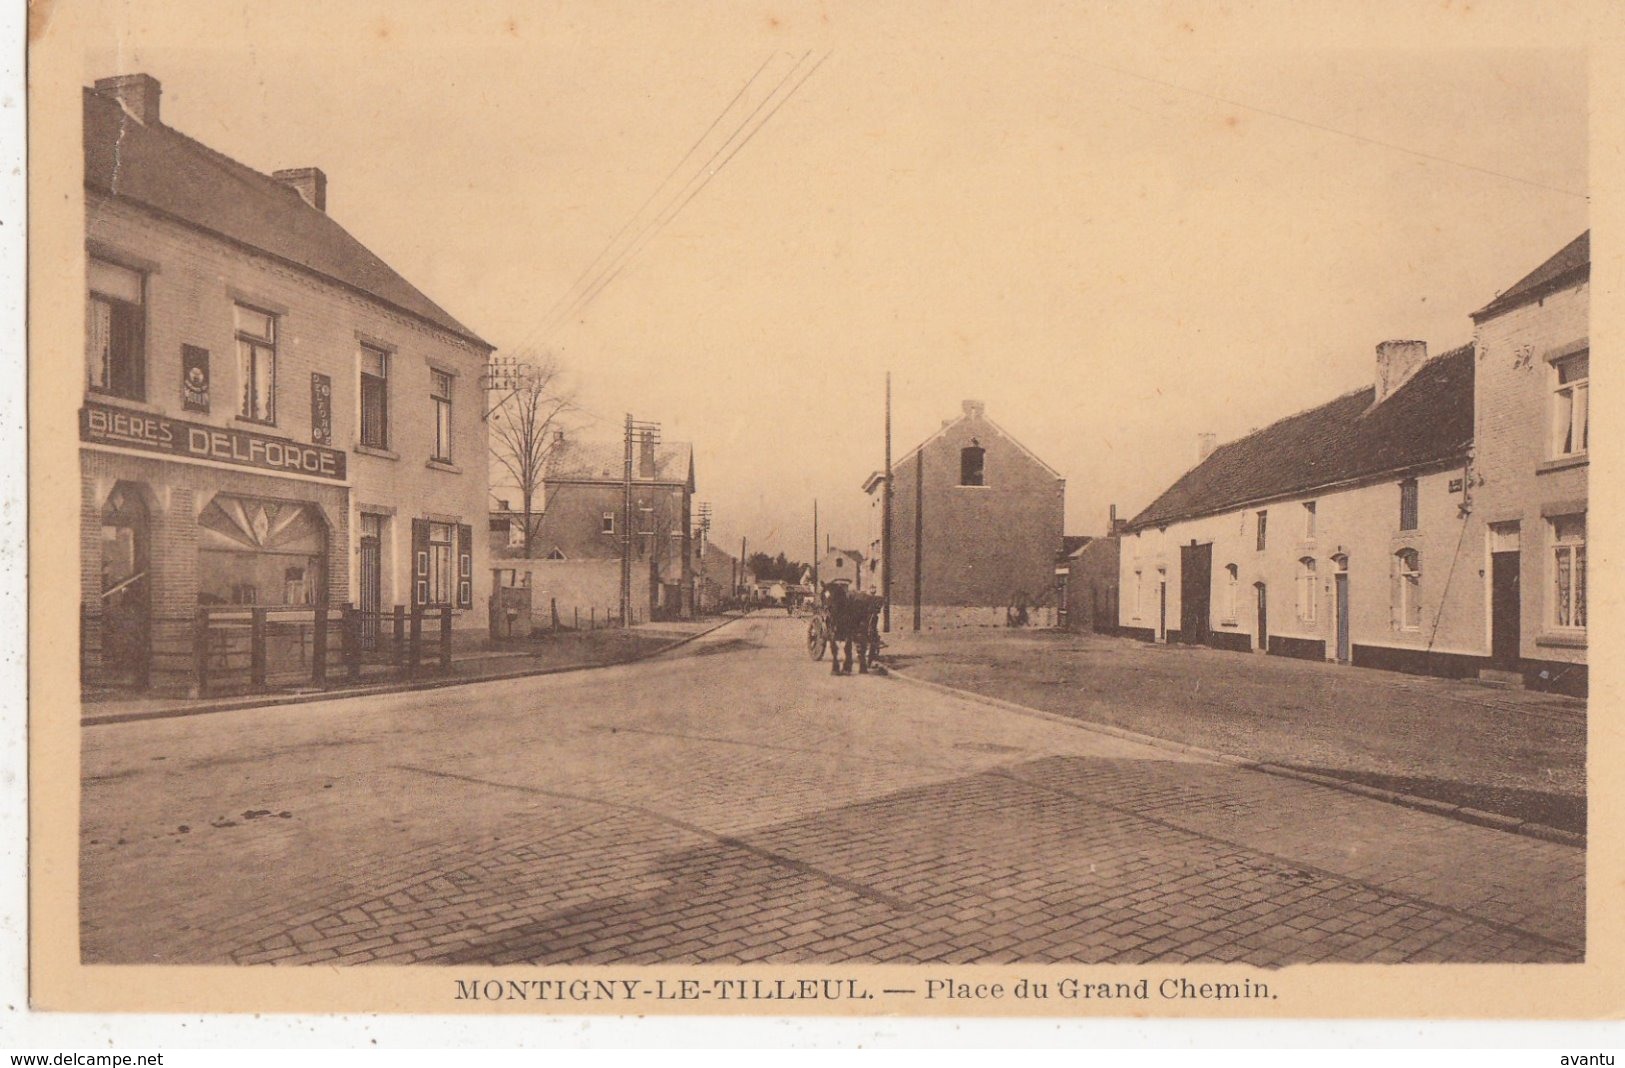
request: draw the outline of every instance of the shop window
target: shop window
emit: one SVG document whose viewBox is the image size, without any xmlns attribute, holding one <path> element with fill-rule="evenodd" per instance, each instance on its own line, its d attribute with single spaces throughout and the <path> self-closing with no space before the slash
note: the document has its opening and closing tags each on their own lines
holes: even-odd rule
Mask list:
<svg viewBox="0 0 1625 1068">
<path fill-rule="evenodd" d="M 87 387 L 90 391 L 133 400 L 144 399 L 145 346 L 144 277 L 140 272 L 91 258 L 88 273 L 86 353 Z"/>
<path fill-rule="evenodd" d="M 240 416 L 245 419 L 268 424 L 276 423 L 275 397 L 277 350 L 277 318 L 274 314 L 244 305 L 234 305 L 234 320 L 238 357 L 239 380 L 241 391 Z"/>
<path fill-rule="evenodd" d="M 1583 352 L 1554 361 L 1553 366 L 1552 431 L 1552 454 L 1558 457 L 1582 454 L 1588 452 L 1589 430 L 1589 406 L 1588 397 L 1589 353 Z"/>
<path fill-rule="evenodd" d="M 1552 601 L 1551 622 L 1554 627 L 1566 630 L 1583 630 L 1586 626 L 1586 516 L 1582 514 L 1552 518 L 1550 522 L 1552 541 Z"/>
<path fill-rule="evenodd" d="M 200 532 L 198 589 L 200 605 L 309 605 L 321 603 L 325 595 L 326 527 L 311 504 L 253 499 L 220 494 L 214 498 L 199 517 Z"/>
<path fill-rule="evenodd" d="M 453 458 L 452 443 L 452 401 L 453 375 L 436 370 L 431 372 L 431 396 L 434 412 L 434 446 L 431 458 L 437 462 L 451 463 Z"/>
<path fill-rule="evenodd" d="M 388 378 L 390 358 L 389 352 L 372 346 L 361 345 L 360 359 L 361 444 L 370 448 L 387 449 L 389 444 Z"/>
</svg>

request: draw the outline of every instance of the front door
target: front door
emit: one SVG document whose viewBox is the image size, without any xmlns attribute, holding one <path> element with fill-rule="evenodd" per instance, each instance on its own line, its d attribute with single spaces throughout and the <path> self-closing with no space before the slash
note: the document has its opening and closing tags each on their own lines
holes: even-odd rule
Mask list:
<svg viewBox="0 0 1625 1068">
<path fill-rule="evenodd" d="M 1516 669 L 1520 658 L 1521 627 L 1520 578 L 1520 552 L 1515 551 L 1492 552 L 1492 657 L 1496 667 L 1509 670 Z"/>
<path fill-rule="evenodd" d="M 1268 640 L 1269 636 L 1267 610 L 1267 589 L 1265 583 L 1257 583 L 1255 586 L 1257 602 L 1256 635 L 1256 652 L 1268 652 Z"/>
<path fill-rule="evenodd" d="M 1181 640 L 1188 644 L 1205 644 L 1209 638 L 1210 612 L 1212 544 L 1181 546 Z"/>
<path fill-rule="evenodd" d="M 375 534 L 363 534 L 359 542 L 359 605 L 361 613 L 361 635 L 363 648 L 370 651 L 376 648 L 380 625 L 381 599 L 381 579 L 380 538 Z"/>
<path fill-rule="evenodd" d="M 1348 600 L 1348 572 L 1339 570 L 1334 576 L 1334 586 L 1336 605 L 1336 658 L 1339 663 L 1349 663 L 1351 658 L 1350 639 L 1350 614 Z"/>
<path fill-rule="evenodd" d="M 102 512 L 101 681 L 112 685 L 143 688 L 147 685 L 150 653 L 150 583 L 149 515 L 141 493 L 121 483 L 111 492 Z"/>
</svg>

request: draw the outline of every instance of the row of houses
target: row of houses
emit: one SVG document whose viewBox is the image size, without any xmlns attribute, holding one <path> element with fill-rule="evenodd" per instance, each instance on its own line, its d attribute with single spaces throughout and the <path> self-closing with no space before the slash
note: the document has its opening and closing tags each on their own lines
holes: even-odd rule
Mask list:
<svg viewBox="0 0 1625 1068">
<path fill-rule="evenodd" d="M 885 529 L 887 472 L 874 472 L 862 486 L 870 501 L 868 556 L 858 562 L 865 591 L 890 591 L 894 628 L 1028 624 L 1108 631 L 1144 639 L 1451 676 L 1480 676 L 1583 695 L 1586 690 L 1589 234 L 1582 234 L 1476 312 L 1471 342 L 1433 355 L 1422 341 L 1392 340 L 1377 345 L 1371 384 L 1221 446 L 1202 434 L 1198 462 L 1132 519 L 1120 520 L 1112 507 L 1103 536 L 1066 536 L 1062 528 L 1065 479 L 990 420 L 977 402 L 891 466 L 890 534 Z"/>
<path fill-rule="evenodd" d="M 1487 676 L 1579 695 L 1587 690 L 1587 550 L 1589 411 L 1589 233 L 1575 239 L 1472 315 L 1473 340 L 1436 356 L 1415 340 L 1378 345 L 1372 384 L 1215 449 L 1128 523 L 1121 539 L 1119 626 L 1141 638 L 1451 676 Z"/>
</svg>

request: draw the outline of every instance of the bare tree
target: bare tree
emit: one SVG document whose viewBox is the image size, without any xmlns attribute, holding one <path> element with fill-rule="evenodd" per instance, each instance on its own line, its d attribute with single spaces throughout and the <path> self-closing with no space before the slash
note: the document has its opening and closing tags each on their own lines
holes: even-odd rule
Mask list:
<svg viewBox="0 0 1625 1068">
<path fill-rule="evenodd" d="M 555 357 L 546 354 L 532 362 L 510 365 L 487 380 L 490 390 L 488 420 L 491 453 L 519 490 L 524 557 L 531 558 L 541 516 L 535 507 L 541 495 L 546 466 L 566 417 L 578 408 L 574 389 L 566 385 L 563 369 Z"/>
</svg>

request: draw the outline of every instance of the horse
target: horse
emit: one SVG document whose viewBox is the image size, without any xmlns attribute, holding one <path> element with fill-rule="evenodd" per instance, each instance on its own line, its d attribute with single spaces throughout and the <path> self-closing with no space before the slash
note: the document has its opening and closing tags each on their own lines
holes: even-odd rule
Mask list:
<svg viewBox="0 0 1625 1068">
<path fill-rule="evenodd" d="M 823 588 L 829 619 L 832 674 L 851 674 L 854 643 L 857 647 L 860 673 L 868 674 L 871 661 L 878 656 L 880 644 L 878 622 L 882 604 L 882 598 L 850 590 L 845 583 L 830 583 Z M 844 667 L 840 656 L 843 643 L 845 651 Z"/>
</svg>

